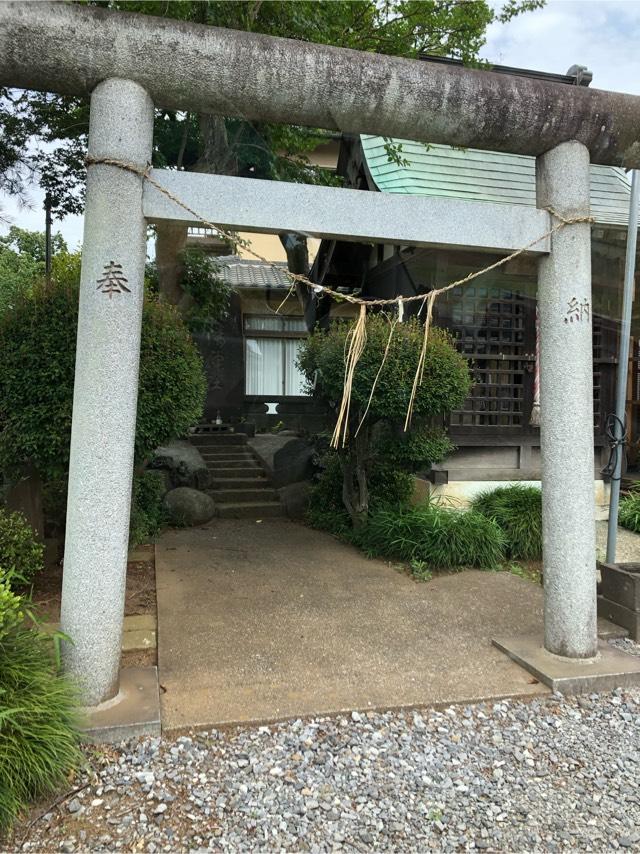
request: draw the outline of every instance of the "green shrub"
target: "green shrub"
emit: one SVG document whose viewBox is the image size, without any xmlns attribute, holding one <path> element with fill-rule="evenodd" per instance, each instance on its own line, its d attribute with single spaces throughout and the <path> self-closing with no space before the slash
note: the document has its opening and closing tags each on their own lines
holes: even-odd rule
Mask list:
<svg viewBox="0 0 640 854">
<path fill-rule="evenodd" d="M 347 536 L 352 527 L 349 515 L 342 500 L 343 477 L 338 453 L 332 451 L 326 454 L 322 461 L 324 467 L 311 490 L 306 519 L 311 526 L 341 536 Z M 413 491 L 413 478 L 406 472 L 395 469 L 390 465 L 378 464 L 370 473 L 368 481 L 370 507 L 375 510 L 385 507 L 398 507 L 407 503 Z"/>
<path fill-rule="evenodd" d="M 69 682 L 55 673 L 52 664 L 52 641 L 35 630 L 17 626 L 0 638 L 0 832 L 8 830 L 19 815 L 33 799 L 46 795 L 65 783 L 69 774 L 80 762 L 76 709 L 77 698 Z"/>
<path fill-rule="evenodd" d="M 43 568 L 44 548 L 43 544 L 38 541 L 32 529 L 23 515 L 16 512 L 10 513 L 0 508 L 0 582 L 4 582 L 12 588 L 25 586 L 32 580 L 33 576 Z"/>
<path fill-rule="evenodd" d="M 467 396 L 472 385 L 467 359 L 456 350 L 454 341 L 446 331 L 432 326 L 426 347 L 421 381 L 414 391 L 414 378 L 424 345 L 424 328 L 416 318 L 394 326 L 390 316 L 380 313 L 367 316 L 366 341 L 352 378 L 348 423 L 348 442 L 337 449 L 345 463 L 343 469 L 343 486 L 339 493 L 355 529 L 364 523 L 371 508 L 361 484 L 370 480 L 382 465 L 392 471 L 421 469 L 445 456 L 453 448 L 443 432 L 424 428 L 424 423 L 440 418 L 460 405 Z M 315 397 L 336 412 L 343 394 L 345 379 L 345 356 L 353 323 L 338 320 L 327 330 L 317 330 L 302 342 L 298 358 L 299 367 Z M 399 438 L 413 390 L 415 394 L 413 401 L 413 427 L 418 435 L 415 439 Z M 380 427 L 387 438 L 388 457 L 376 451 L 375 443 L 380 440 Z M 369 491 L 373 495 L 376 488 L 371 484 Z"/>
<path fill-rule="evenodd" d="M 631 491 L 624 497 L 620 501 L 618 519 L 620 525 L 636 533 L 640 533 L 640 490 L 636 489 Z"/>
<path fill-rule="evenodd" d="M 457 448 L 444 431 L 433 427 L 417 427 L 409 432 L 398 431 L 384 435 L 375 441 L 374 450 L 377 458 L 384 460 L 387 465 L 411 472 L 423 471 L 430 468 L 434 464 L 441 462 Z"/>
<path fill-rule="evenodd" d="M 357 542 L 369 556 L 381 556 L 406 562 L 420 568 L 422 572 L 428 567 L 450 569 L 469 567 L 491 569 L 497 567 L 505 558 L 505 536 L 496 523 L 475 511 L 458 511 L 430 503 L 419 507 L 396 510 L 381 510 L 370 515 L 367 525 L 355 536 Z"/>
<path fill-rule="evenodd" d="M 156 538 L 166 523 L 165 513 L 163 507 L 163 500 L 166 489 L 163 474 L 158 471 L 147 470 L 134 476 L 132 492 L 132 500 L 130 524 L 130 545 L 133 546 L 148 542 Z"/>
<path fill-rule="evenodd" d="M 24 616 L 23 605 L 23 599 L 12 591 L 8 584 L 0 579 L 0 641 L 21 623 Z M 2 700 L 0 696 L 0 711 L 2 708 Z"/>
<path fill-rule="evenodd" d="M 366 345 L 356 368 L 352 387 L 351 408 L 358 424 L 360 415 L 369 406 L 368 416 L 373 423 L 382 419 L 403 424 L 411 394 L 415 373 L 424 338 L 424 328 L 416 318 L 397 325 L 372 398 L 371 391 L 378 374 L 389 339 L 390 324 L 387 316 L 379 314 L 367 317 L 367 336 Z M 426 353 L 422 383 L 418 388 L 414 404 L 415 418 L 438 416 L 458 407 L 470 392 L 471 380 L 467 361 L 455 348 L 453 340 L 447 332 L 434 326 L 430 330 Z M 327 332 L 318 330 L 302 342 L 299 357 L 299 365 L 315 395 L 329 402 L 341 400 L 345 376 L 345 344 L 352 324 L 343 320 L 334 322 Z"/>
<path fill-rule="evenodd" d="M 524 560 L 536 560 L 542 558 L 542 498 L 540 488 L 515 484 L 480 493 L 472 502 L 472 507 L 475 511 L 496 522 L 504 533 L 506 538 L 507 553 L 510 558 Z"/>
<path fill-rule="evenodd" d="M 0 315 L 0 469 L 10 475 L 19 473 L 25 463 L 31 462 L 45 481 L 66 477 L 68 469 L 75 363 L 78 305 L 78 286 L 67 282 L 66 276 L 49 287 L 41 283 L 19 299 L 12 308 Z M 174 307 L 147 298 L 143 311 L 139 390 L 135 449 L 137 462 L 142 462 L 155 447 L 186 432 L 201 416 L 206 389 L 206 382 L 201 358 L 187 328 Z"/>
<path fill-rule="evenodd" d="M 144 306 L 140 361 L 140 382 L 137 412 L 135 449 L 137 462 L 145 460 L 153 450 L 168 440 L 185 435 L 191 425 L 198 422 L 202 416 L 207 384 L 201 357 L 188 330 L 175 307 L 148 299 Z"/>
</svg>

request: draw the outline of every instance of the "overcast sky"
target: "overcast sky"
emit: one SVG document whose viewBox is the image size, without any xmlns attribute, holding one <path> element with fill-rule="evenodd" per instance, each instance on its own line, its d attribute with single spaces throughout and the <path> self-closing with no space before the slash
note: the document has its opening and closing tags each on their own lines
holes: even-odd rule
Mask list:
<svg viewBox="0 0 640 854">
<path fill-rule="evenodd" d="M 594 74 L 592 87 L 640 94 L 640 0 L 549 0 L 545 8 L 520 17 L 505 25 L 493 25 L 488 32 L 488 41 L 482 52 L 483 58 L 495 63 L 564 74 L 572 64 L 586 65 Z M 42 195 L 34 190 L 30 195 L 35 210 L 18 209 L 12 200 L 0 197 L 2 207 L 16 225 L 35 230 L 43 230 Z M 71 248 L 75 248 L 82 240 L 82 221 L 80 217 L 68 217 L 64 222 L 54 224 L 54 229 L 60 230 Z"/>
</svg>

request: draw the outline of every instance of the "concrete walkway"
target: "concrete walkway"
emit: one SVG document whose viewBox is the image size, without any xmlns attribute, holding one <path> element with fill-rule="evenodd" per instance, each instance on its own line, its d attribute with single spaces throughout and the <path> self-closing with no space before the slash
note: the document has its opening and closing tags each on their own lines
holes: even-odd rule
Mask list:
<svg viewBox="0 0 640 854">
<path fill-rule="evenodd" d="M 348 710 L 435 704 L 500 696 L 540 694 L 547 691 L 490 644 L 490 636 L 534 632 L 541 626 L 542 593 L 536 585 L 509 574 L 473 571 L 438 577 L 428 583 L 419 583 L 381 561 L 369 559 L 326 534 L 286 520 L 216 520 L 203 528 L 167 532 L 157 545 L 158 651 L 164 729 L 270 720 Z"/>
<path fill-rule="evenodd" d="M 636 562 L 640 561 L 640 535 L 624 528 L 618 526 L 617 533 L 617 539 L 616 558 L 618 563 L 627 562 Z M 607 531 L 608 525 L 607 521 L 598 521 L 596 524 L 596 552 L 598 560 L 604 561 L 606 556 L 607 538 Z"/>
</svg>

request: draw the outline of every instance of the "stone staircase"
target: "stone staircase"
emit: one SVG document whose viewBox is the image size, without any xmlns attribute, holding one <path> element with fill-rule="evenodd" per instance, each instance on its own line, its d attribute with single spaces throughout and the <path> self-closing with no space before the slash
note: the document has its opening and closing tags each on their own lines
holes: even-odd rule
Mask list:
<svg viewBox="0 0 640 854">
<path fill-rule="evenodd" d="M 269 484 L 263 465 L 256 457 L 247 443 L 246 434 L 223 432 L 199 432 L 191 435 L 190 441 L 200 452 L 211 474 L 211 487 L 207 491 L 216 501 L 217 515 L 223 518 L 264 518 L 284 515 L 277 491 Z"/>
</svg>

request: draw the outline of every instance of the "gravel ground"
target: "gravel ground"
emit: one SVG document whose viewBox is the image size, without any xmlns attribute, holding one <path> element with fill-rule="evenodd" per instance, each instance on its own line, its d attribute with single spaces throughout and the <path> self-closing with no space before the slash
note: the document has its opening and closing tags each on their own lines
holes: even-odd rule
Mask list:
<svg viewBox="0 0 640 854">
<path fill-rule="evenodd" d="M 222 732 L 208 731 L 161 742 L 154 738 L 88 754 L 94 767 L 77 785 L 86 786 L 16 833 L 13 851 L 193 851 L 211 849 L 227 851 L 278 849 L 293 851 L 446 850 L 556 851 L 567 847 L 592 852 L 616 847 L 640 851 L 640 689 L 564 700 L 557 694 L 527 702 L 505 701 L 417 713 L 367 713 Z"/>
<path fill-rule="evenodd" d="M 640 644 L 636 643 L 628 638 L 617 638 L 609 641 L 609 644 L 616 647 L 621 650 L 635 656 L 640 656 Z"/>
</svg>

